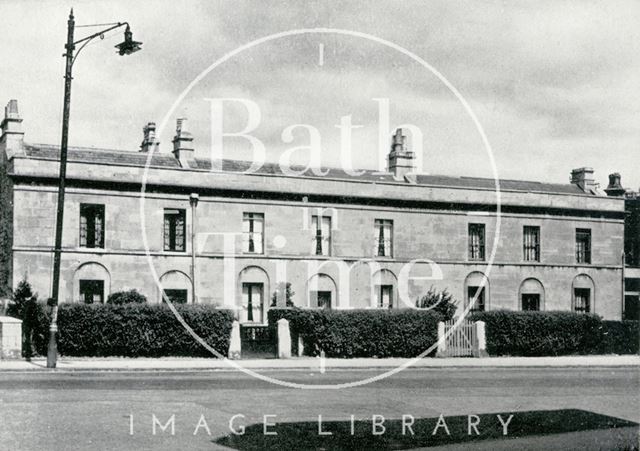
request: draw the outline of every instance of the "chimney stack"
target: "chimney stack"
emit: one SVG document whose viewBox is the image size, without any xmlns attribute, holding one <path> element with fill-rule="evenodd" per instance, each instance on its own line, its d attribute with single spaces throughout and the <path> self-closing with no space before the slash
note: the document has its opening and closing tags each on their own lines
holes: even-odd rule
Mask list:
<svg viewBox="0 0 640 451">
<path fill-rule="evenodd" d="M 571 175 L 571 183 L 576 185 L 587 194 L 591 194 L 595 195 L 598 194 L 597 189 L 598 186 L 595 182 L 593 174 L 594 174 L 594 170 L 589 167 L 583 167 L 572 170 Z"/>
<path fill-rule="evenodd" d="M 192 142 L 194 138 L 187 128 L 187 118 L 177 118 L 176 134 L 173 140 L 173 151 L 174 155 L 180 162 L 181 166 L 185 167 L 189 167 L 189 161 L 193 161 L 195 158 L 195 153 Z"/>
<path fill-rule="evenodd" d="M 392 138 L 391 150 L 388 156 L 388 171 L 393 173 L 395 178 L 404 180 L 406 174 L 413 173 L 415 169 L 414 162 L 415 156 L 414 152 L 407 151 L 406 146 L 406 136 L 402 134 L 402 129 L 398 128 Z"/>
<path fill-rule="evenodd" d="M 157 152 L 160 142 L 156 140 L 156 126 L 155 122 L 150 122 L 143 127 L 143 140 L 140 147 L 140 151 L 145 153 L 151 151 Z"/>
<path fill-rule="evenodd" d="M 626 191 L 621 184 L 621 177 L 620 173 L 613 173 L 609 175 L 609 183 L 607 187 L 604 191 L 606 192 L 607 196 L 616 197 L 620 197 L 624 195 Z"/>
<path fill-rule="evenodd" d="M 24 133 L 22 130 L 22 119 L 19 115 L 17 100 L 14 99 L 9 101 L 5 108 L 5 113 L 4 118 L 0 124 L 1 135 L 0 138 L 0 147 L 12 153 L 21 152 L 24 146 Z"/>
</svg>

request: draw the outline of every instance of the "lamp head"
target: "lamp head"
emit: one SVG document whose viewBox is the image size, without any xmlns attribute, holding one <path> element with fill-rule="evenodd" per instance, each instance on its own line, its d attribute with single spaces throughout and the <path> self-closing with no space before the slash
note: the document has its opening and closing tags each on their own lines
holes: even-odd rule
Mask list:
<svg viewBox="0 0 640 451">
<path fill-rule="evenodd" d="M 133 40 L 129 25 L 128 24 L 124 33 L 124 41 L 121 43 L 115 46 L 117 48 L 120 55 L 129 55 L 138 51 L 141 50 L 141 46 L 142 42 L 136 41 Z"/>
</svg>

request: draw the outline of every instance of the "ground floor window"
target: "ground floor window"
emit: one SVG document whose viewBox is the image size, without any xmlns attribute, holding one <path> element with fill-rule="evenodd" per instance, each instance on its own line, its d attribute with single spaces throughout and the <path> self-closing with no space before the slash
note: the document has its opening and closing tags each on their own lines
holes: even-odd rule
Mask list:
<svg viewBox="0 0 640 451">
<path fill-rule="evenodd" d="M 104 302 L 104 280 L 89 280 L 85 279 L 79 281 L 80 297 L 82 302 L 87 304 L 100 303 Z"/>
<path fill-rule="evenodd" d="M 591 301 L 591 290 L 588 288 L 574 288 L 574 310 L 577 312 L 586 313 L 590 313 Z"/>
<path fill-rule="evenodd" d="M 527 311 L 540 311 L 540 295 L 536 293 L 523 293 L 521 301 L 522 301 L 522 310 Z"/>
<path fill-rule="evenodd" d="M 640 320 L 640 294 L 629 295 L 625 295 L 624 320 L 632 320 L 636 321 Z"/>
<path fill-rule="evenodd" d="M 166 302 L 165 297 L 173 304 L 186 304 L 188 301 L 188 290 L 184 289 L 165 289 L 164 292 L 163 302 Z"/>
<path fill-rule="evenodd" d="M 264 286 L 262 283 L 242 283 L 242 308 L 240 318 L 240 322 L 256 322 L 260 323 L 264 322 L 264 300 L 263 302 Z"/>
</svg>

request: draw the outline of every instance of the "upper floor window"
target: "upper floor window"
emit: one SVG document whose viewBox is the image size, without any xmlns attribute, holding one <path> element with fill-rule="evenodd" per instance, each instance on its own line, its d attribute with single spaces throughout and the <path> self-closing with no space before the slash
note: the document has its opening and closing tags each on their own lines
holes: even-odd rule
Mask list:
<svg viewBox="0 0 640 451">
<path fill-rule="evenodd" d="M 243 252 L 261 254 L 263 253 L 263 239 L 264 219 L 264 215 L 260 213 L 243 213 L 243 226 L 242 230 L 243 244 Z"/>
<path fill-rule="evenodd" d="M 323 255 L 327 256 L 330 255 L 331 241 L 331 217 L 319 216 L 312 216 L 312 230 L 314 235 L 312 245 L 312 253 L 316 255 Z"/>
<path fill-rule="evenodd" d="M 531 261 L 540 262 L 540 226 L 524 226 L 523 231 L 523 241 L 524 261 Z"/>
<path fill-rule="evenodd" d="M 80 204 L 80 246 L 88 248 L 104 248 L 104 229 L 105 209 L 104 205 L 96 204 Z"/>
<path fill-rule="evenodd" d="M 576 229 L 576 262 L 590 264 L 591 262 L 591 229 Z"/>
<path fill-rule="evenodd" d="M 392 257 L 393 253 L 393 221 L 389 220 L 375 219 L 375 255 L 381 257 Z"/>
<path fill-rule="evenodd" d="M 469 260 L 477 260 L 481 261 L 485 259 L 485 224 L 469 224 Z"/>
<path fill-rule="evenodd" d="M 186 213 L 184 209 L 164 209 L 164 251 L 185 251 L 186 221 Z"/>
</svg>

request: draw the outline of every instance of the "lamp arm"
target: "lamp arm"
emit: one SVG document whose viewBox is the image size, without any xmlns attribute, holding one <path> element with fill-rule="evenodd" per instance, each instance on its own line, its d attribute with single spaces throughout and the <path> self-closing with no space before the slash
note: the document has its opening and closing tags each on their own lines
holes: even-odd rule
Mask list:
<svg viewBox="0 0 640 451">
<path fill-rule="evenodd" d="M 99 36 L 101 36 L 108 32 L 118 28 L 126 25 L 129 26 L 128 22 L 119 22 L 112 26 L 100 31 L 81 39 L 73 43 L 74 46 L 78 44 L 82 43 L 73 57 L 71 64 L 73 66 L 77 57 L 82 50 L 94 39 Z"/>
</svg>

